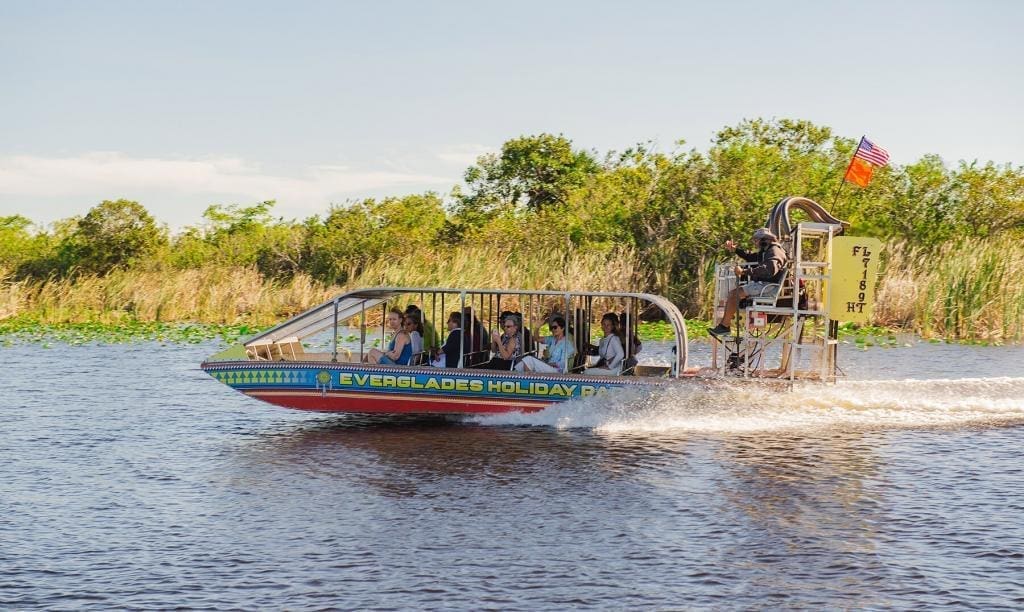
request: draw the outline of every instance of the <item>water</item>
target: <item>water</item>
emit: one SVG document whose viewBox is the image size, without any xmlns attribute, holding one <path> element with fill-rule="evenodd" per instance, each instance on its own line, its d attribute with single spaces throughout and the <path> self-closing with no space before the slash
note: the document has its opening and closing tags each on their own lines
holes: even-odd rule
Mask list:
<svg viewBox="0 0 1024 612">
<path fill-rule="evenodd" d="M 529 415 L 506 415 L 459 423 L 303 414 L 260 404 L 213 381 L 195 367 L 215 346 L 16 346 L 0 350 L 5 365 L 0 382 L 0 608 L 76 608 L 467 609 L 866 607 L 1024 607 L 1024 349 L 933 345 L 843 352 L 841 364 L 855 382 L 779 396 L 756 389 L 715 393 L 697 388 L 658 394 L 630 392 Z"/>
</svg>

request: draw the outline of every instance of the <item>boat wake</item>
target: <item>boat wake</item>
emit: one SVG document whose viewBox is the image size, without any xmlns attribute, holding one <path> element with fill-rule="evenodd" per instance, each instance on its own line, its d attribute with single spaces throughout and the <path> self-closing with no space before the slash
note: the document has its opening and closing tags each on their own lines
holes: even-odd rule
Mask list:
<svg viewBox="0 0 1024 612">
<path fill-rule="evenodd" d="M 807 386 L 781 393 L 759 384 L 727 386 L 681 386 L 670 389 L 620 389 L 604 395 L 552 406 L 538 413 L 515 413 L 473 418 L 473 422 L 483 425 L 516 425 L 545 426 L 563 429 L 584 428 L 607 432 L 656 432 L 676 430 L 698 432 L 746 432 L 775 430 L 903 428 L 996 425 L 1024 423 L 1024 378 L 1003 377 L 935 380 L 891 380 L 840 382 L 833 386 Z"/>
</svg>

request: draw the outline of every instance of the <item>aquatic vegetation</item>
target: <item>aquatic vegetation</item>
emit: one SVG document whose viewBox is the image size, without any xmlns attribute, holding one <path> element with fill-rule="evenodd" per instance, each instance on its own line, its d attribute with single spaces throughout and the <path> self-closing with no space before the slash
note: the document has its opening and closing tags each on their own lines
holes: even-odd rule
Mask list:
<svg viewBox="0 0 1024 612">
<path fill-rule="evenodd" d="M 839 324 L 839 339 L 843 342 L 852 342 L 859 347 L 879 346 L 884 347 L 895 347 L 907 345 L 904 339 L 899 336 L 907 336 L 906 332 L 874 325 L 866 325 L 860 326 L 848 322 Z"/>
<path fill-rule="evenodd" d="M 0 346 L 8 346 L 19 343 L 33 343 L 44 345 L 54 342 L 76 345 L 91 343 L 111 344 L 150 341 L 184 344 L 218 340 L 225 344 L 232 344 L 254 335 L 267 328 L 270 324 L 173 322 L 145 321 L 124 318 L 116 322 L 95 321 L 46 323 L 29 317 L 18 317 L 0 321 Z M 857 326 L 847 323 L 839 327 L 840 340 L 862 348 L 874 346 L 887 347 L 907 346 L 909 331 L 875 326 Z M 674 331 L 666 321 L 640 322 L 636 331 L 642 341 L 671 341 L 674 337 Z M 707 340 L 710 323 L 699 320 L 686 320 L 687 333 L 689 340 Z M 963 339 L 957 343 L 988 345 L 991 341 Z M 359 341 L 357 335 L 349 334 L 338 339 L 350 343 Z M 380 338 L 368 339 L 368 346 L 380 346 Z M 540 328 L 541 334 L 549 334 L 545 325 Z M 930 342 L 943 342 L 942 338 L 930 338 Z"/>
<path fill-rule="evenodd" d="M 148 341 L 184 344 L 195 344 L 212 340 L 219 340 L 225 344 L 233 344 L 258 332 L 260 328 L 242 324 L 199 324 L 132 321 L 124 321 L 118 324 L 94 322 L 66 323 L 41 323 L 32 319 L 19 318 L 0 321 L 0 344 L 7 346 L 19 343 L 35 343 L 45 346 L 53 342 L 75 345 L 94 343 L 113 344 Z"/>
<path fill-rule="evenodd" d="M 195 269 L 115 270 L 108 274 L 21 281 L 0 269 L 0 318 L 26 316 L 41 323 L 96 322 L 114 324 L 126 319 L 145 321 L 190 321 L 225 324 L 242 323 L 267 325 L 278 321 L 327 300 L 347 288 L 371 286 L 446 286 L 491 287 L 513 286 L 532 289 L 574 286 L 583 289 L 599 288 L 609 291 L 634 291 L 643 285 L 644 272 L 634 253 L 625 248 L 614 252 L 609 264 L 609 253 L 581 252 L 567 255 L 548 250 L 533 252 L 500 251 L 474 246 L 465 246 L 443 252 L 422 251 L 397 259 L 383 259 L 370 265 L 345 287 L 324 284 L 301 272 L 283 280 L 263 276 L 255 267 L 230 267 L 210 265 Z"/>
<path fill-rule="evenodd" d="M 674 339 L 675 333 L 671 325 L 665 321 L 655 321 L 651 322 L 641 322 L 637 327 L 637 333 L 642 340 L 668 341 Z M 691 337 L 694 329 L 699 329 L 703 328 L 706 332 L 707 325 L 701 322 L 691 321 L 686 321 L 687 327 L 687 338 Z"/>
<path fill-rule="evenodd" d="M 644 286 L 645 269 L 634 251 L 628 248 L 616 248 L 611 253 L 602 251 L 506 248 L 502 249 L 472 245 L 464 245 L 450 250 L 420 251 L 395 259 L 384 258 L 368 265 L 349 283 L 348 287 L 385 286 L 424 287 L 470 287 L 491 288 L 510 287 L 539 290 L 571 287 L 581 290 L 620 292 L 635 291 Z M 518 303 L 513 300 L 510 306 Z"/>
</svg>

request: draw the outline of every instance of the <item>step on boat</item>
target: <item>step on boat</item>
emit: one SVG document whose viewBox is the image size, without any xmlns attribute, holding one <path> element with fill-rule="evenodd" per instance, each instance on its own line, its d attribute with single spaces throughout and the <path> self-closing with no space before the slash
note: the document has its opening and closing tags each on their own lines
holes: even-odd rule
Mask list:
<svg viewBox="0 0 1024 612">
<path fill-rule="evenodd" d="M 880 246 L 876 239 L 842 236 L 847 226 L 809 199 L 792 197 L 781 200 L 771 211 L 767 223 L 790 255 L 785 275 L 772 297 L 748 299 L 741 307 L 731 335 L 711 339 L 711 351 L 702 351 L 704 363 L 693 363 L 684 315 L 666 298 L 649 293 L 407 287 L 364 288 L 346 292 L 207 359 L 201 366 L 213 378 L 249 396 L 281 407 L 320 412 L 459 415 L 538 411 L 556 403 L 600 395 L 622 388 L 660 388 L 678 385 L 753 382 L 790 386 L 800 381 L 834 382 L 837 374 L 838 321 L 866 322 L 871 313 Z M 388 337 L 385 324 L 391 311 L 411 312 L 423 341 L 423 348 L 394 364 L 378 359 Z M 601 318 L 609 312 L 617 316 L 623 359 L 613 370 L 592 367 Z M 490 333 L 510 316 L 515 317 L 520 353 L 513 359 L 501 359 Z M 741 285 L 731 263 L 718 265 L 715 274 L 716 321 L 721 315 L 730 291 Z M 556 315 L 566 322 L 565 342 L 573 349 L 546 354 L 540 339 Z M 667 323 L 667 339 L 642 346 L 636 338 L 637 323 L 655 320 Z M 443 329 L 453 314 L 462 314 L 457 339 Z M 799 209 L 808 220 L 791 225 L 790 212 Z M 452 341 L 443 364 L 436 349 L 448 340 Z M 540 371 L 533 359 L 545 361 L 553 372 Z"/>
</svg>

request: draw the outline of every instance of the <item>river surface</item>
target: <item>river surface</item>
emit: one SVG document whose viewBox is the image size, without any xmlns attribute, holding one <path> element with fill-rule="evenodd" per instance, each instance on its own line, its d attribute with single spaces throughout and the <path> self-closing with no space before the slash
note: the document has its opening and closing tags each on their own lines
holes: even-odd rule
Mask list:
<svg viewBox="0 0 1024 612">
<path fill-rule="evenodd" d="M 17 345 L 0 350 L 0 609 L 27 609 L 497 609 L 501 610 L 753 608 L 1023 608 L 1024 598 L 1024 349 L 935 345 L 843 351 L 840 362 L 849 380 L 780 396 L 760 391 L 631 393 L 594 398 L 533 414 L 492 417 L 468 422 L 345 417 L 294 412 L 250 400 L 207 377 L 197 366 L 217 346 L 148 344 L 112 346 Z"/>
</svg>

